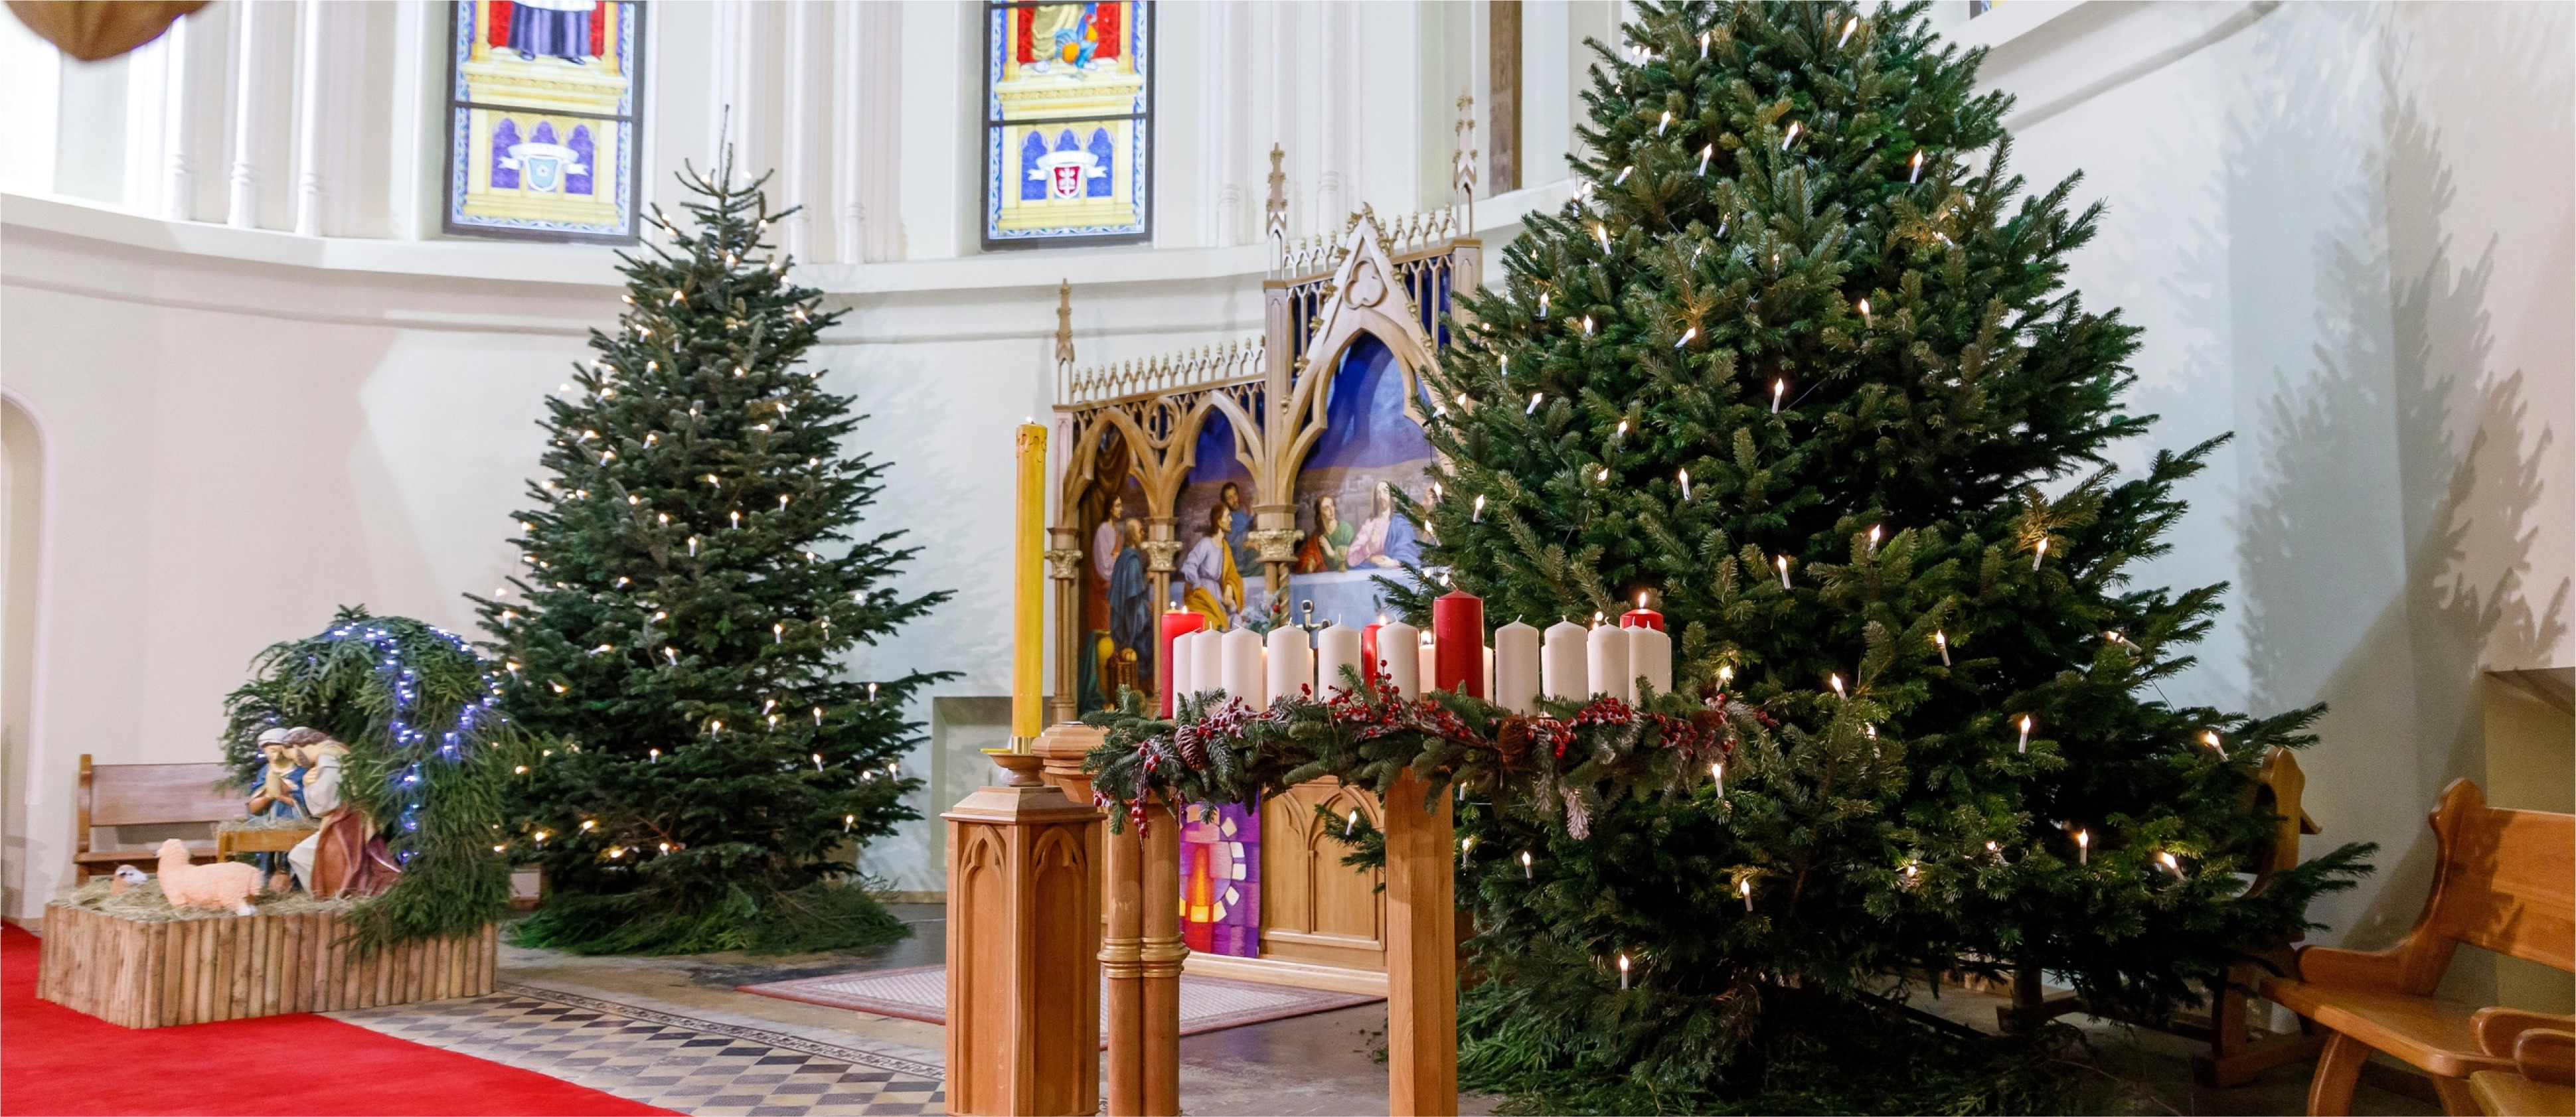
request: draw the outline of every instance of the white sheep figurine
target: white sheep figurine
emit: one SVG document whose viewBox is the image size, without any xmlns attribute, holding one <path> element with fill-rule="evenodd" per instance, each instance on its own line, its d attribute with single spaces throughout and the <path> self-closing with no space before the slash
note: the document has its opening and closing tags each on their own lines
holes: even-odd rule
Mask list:
<svg viewBox="0 0 2576 1117">
<path fill-rule="evenodd" d="M 159 882 L 166 900 L 174 907 L 195 907 L 229 910 L 239 915 L 256 915 L 256 909 L 249 898 L 259 890 L 260 872 L 255 865 L 230 861 L 204 865 L 192 864 L 189 852 L 182 841 L 169 838 L 159 848 Z"/>
</svg>

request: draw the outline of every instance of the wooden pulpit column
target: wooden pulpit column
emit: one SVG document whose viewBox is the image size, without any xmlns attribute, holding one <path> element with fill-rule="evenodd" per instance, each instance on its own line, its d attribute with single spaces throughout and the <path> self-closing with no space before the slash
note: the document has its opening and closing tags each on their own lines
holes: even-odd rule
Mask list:
<svg viewBox="0 0 2576 1117">
<path fill-rule="evenodd" d="M 1428 785 L 1408 773 L 1391 785 L 1382 803 L 1385 816 L 1389 1081 L 1391 1117 L 1453 1117 L 1457 1113 L 1456 958 L 1453 821 L 1449 796 L 1442 794 L 1433 809 L 1424 809 Z"/>
<path fill-rule="evenodd" d="M 1028 753 L 993 754 L 1009 776 L 1003 785 L 982 787 L 947 812 L 949 859 L 947 958 L 946 1096 L 948 1113 L 981 1117 L 1079 1117 L 1097 1112 L 1099 1095 L 1100 887 L 1095 862 L 1102 813 L 1036 778 L 1042 758 Z"/>
<path fill-rule="evenodd" d="M 1188 951 L 1179 930 L 1177 817 L 1165 807 L 1149 803 L 1142 813 L 1142 831 L 1132 819 L 1106 838 L 1108 925 L 1100 956 L 1107 981 L 1107 1114 L 1111 1117 L 1160 1117 L 1181 1112 L 1178 1099 L 1178 980 Z"/>
</svg>

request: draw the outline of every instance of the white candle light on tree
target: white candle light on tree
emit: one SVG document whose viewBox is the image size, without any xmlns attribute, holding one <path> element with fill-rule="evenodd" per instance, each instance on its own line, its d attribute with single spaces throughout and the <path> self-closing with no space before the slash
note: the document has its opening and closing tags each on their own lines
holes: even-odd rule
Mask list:
<svg viewBox="0 0 2576 1117">
<path fill-rule="evenodd" d="M 1751 879 L 1747 878 L 1739 881 L 1738 889 L 1743 901 L 1747 914 L 1754 912 L 1751 896 L 1752 888 Z"/>
<path fill-rule="evenodd" d="M 1533 858 L 1529 851 L 1525 850 L 1520 853 L 1520 861 L 1524 869 L 1525 879 L 1533 879 Z"/>
<path fill-rule="evenodd" d="M 1620 989 L 1625 990 L 1630 989 L 1630 973 L 1631 963 L 1628 955 L 1623 952 L 1617 956 L 1617 966 L 1620 976 Z"/>
<path fill-rule="evenodd" d="M 2032 727 L 2032 718 L 2028 715 L 2023 715 L 2019 721 L 2019 740 L 2017 751 L 2026 754 Z"/>
<path fill-rule="evenodd" d="M 2085 831 L 2079 829 L 2075 836 L 2079 851 L 2079 865 L 2089 865 L 2089 834 Z"/>
<path fill-rule="evenodd" d="M 1952 666 L 1949 646 L 1944 632 L 1937 630 L 1932 636 L 1939 651 L 1944 667 Z"/>
</svg>

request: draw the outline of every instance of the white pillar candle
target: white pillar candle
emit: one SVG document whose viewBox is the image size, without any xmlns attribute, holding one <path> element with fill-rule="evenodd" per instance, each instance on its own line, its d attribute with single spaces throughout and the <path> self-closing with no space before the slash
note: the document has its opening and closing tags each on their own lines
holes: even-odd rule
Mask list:
<svg viewBox="0 0 2576 1117">
<path fill-rule="evenodd" d="M 1312 659 L 1306 631 L 1291 625 L 1280 625 L 1269 634 L 1267 644 L 1266 686 L 1271 699 L 1306 697 L 1314 682 L 1311 665 Z"/>
<path fill-rule="evenodd" d="M 1179 702 L 1195 693 L 1192 675 L 1193 660 L 1192 649 L 1200 631 L 1184 632 L 1173 639 L 1168 653 L 1172 661 L 1170 667 L 1170 684 L 1174 705 L 1174 716 L 1178 716 Z"/>
<path fill-rule="evenodd" d="M 1493 685 L 1489 692 L 1499 706 L 1514 713 L 1527 714 L 1535 710 L 1534 700 L 1540 691 L 1540 633 L 1535 627 L 1516 621 L 1496 629 L 1492 651 Z"/>
<path fill-rule="evenodd" d="M 1641 626 L 1622 630 L 1629 636 L 1629 675 L 1643 678 L 1657 694 L 1669 693 L 1672 685 L 1671 642 L 1668 633 L 1648 627 Z"/>
<path fill-rule="evenodd" d="M 1435 658 L 1435 639 L 1433 634 L 1426 632 L 1422 634 L 1417 659 L 1417 676 L 1425 689 L 1437 689 L 1438 674 Z"/>
<path fill-rule="evenodd" d="M 1221 636 L 1221 655 L 1223 688 L 1231 696 L 1241 700 L 1254 709 L 1265 708 L 1268 703 L 1262 638 L 1248 629 L 1237 628 Z"/>
<path fill-rule="evenodd" d="M 1634 700 L 1634 684 L 1629 668 L 1629 647 L 1626 631 L 1609 624 L 1595 625 L 1587 637 L 1589 687 L 1593 693 L 1630 701 Z"/>
<path fill-rule="evenodd" d="M 1420 630 L 1400 620 L 1381 625 L 1378 632 L 1379 671 L 1388 683 L 1394 687 L 1401 698 L 1408 700 L 1418 698 L 1421 692 Z"/>
<path fill-rule="evenodd" d="M 1562 621 L 1546 629 L 1541 664 L 1542 684 L 1546 697 L 1552 700 L 1584 700 L 1590 695 L 1586 659 L 1586 636 L 1583 628 L 1570 621 Z"/>
<path fill-rule="evenodd" d="M 1201 631 L 1193 642 L 1191 679 L 1194 695 L 1224 691 L 1223 658 L 1223 634 L 1213 631 Z"/>
<path fill-rule="evenodd" d="M 1337 692 L 1347 692 L 1352 685 L 1347 674 L 1361 671 L 1361 634 L 1358 629 L 1335 622 L 1317 634 L 1317 663 L 1316 678 L 1319 697 L 1327 697 Z"/>
</svg>

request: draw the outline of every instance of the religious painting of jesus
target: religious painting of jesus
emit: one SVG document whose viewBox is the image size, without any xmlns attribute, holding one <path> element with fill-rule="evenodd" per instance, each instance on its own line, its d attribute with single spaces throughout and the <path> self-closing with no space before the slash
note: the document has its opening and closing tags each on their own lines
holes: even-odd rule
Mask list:
<svg viewBox="0 0 2576 1117">
<path fill-rule="evenodd" d="M 444 226 L 450 234 L 528 239 L 632 242 L 635 234 L 634 178 L 642 4 L 601 0 L 459 0 L 451 6 L 449 95 L 450 129 Z"/>
<path fill-rule="evenodd" d="M 1150 227 L 1150 9 L 1142 2 L 1032 3 L 994 1 L 987 6 L 987 193 L 985 247 L 1142 241 Z"/>
</svg>

